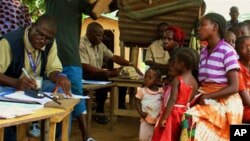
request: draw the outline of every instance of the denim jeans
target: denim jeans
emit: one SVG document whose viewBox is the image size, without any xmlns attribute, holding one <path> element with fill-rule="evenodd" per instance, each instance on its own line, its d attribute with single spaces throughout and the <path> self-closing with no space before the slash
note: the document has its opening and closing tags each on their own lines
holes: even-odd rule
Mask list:
<svg viewBox="0 0 250 141">
<path fill-rule="evenodd" d="M 63 69 L 63 73 L 67 75 L 68 78 L 71 82 L 71 92 L 76 95 L 83 95 L 82 80 L 82 76 L 83 72 L 82 67 L 76 66 L 65 66 L 64 64 Z M 81 114 L 86 113 L 86 108 L 85 99 L 81 99 L 81 101 L 75 106 L 73 111 L 70 117 L 70 124 L 71 122 L 69 129 L 69 133 L 71 130 L 72 124 L 72 120 L 76 118 L 81 115 Z M 69 134 L 70 136 L 70 133 Z"/>
<path fill-rule="evenodd" d="M 71 82 L 71 92 L 76 95 L 83 95 L 82 80 L 82 71 L 83 71 L 81 67 L 75 66 L 63 66 L 63 73 L 67 75 L 68 78 Z M 82 114 L 82 113 L 86 113 L 86 108 L 85 99 L 81 99 L 81 101 L 75 106 L 73 111 L 72 114 L 73 118 L 75 118 Z"/>
</svg>

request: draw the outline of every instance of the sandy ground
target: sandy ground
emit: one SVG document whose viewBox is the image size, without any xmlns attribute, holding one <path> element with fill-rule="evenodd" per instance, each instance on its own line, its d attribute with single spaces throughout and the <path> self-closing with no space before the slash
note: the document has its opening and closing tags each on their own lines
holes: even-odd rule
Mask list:
<svg viewBox="0 0 250 141">
<path fill-rule="evenodd" d="M 92 121 L 91 136 L 92 137 L 97 141 L 138 141 L 140 121 L 139 118 L 129 117 L 118 117 L 117 121 L 118 122 L 114 123 L 114 129 L 113 131 L 109 131 L 109 126 L 108 124 L 106 125 L 99 124 L 94 121 Z M 82 137 L 79 129 L 77 124 L 78 124 L 76 120 L 74 120 L 72 125 L 72 130 L 69 141 L 82 141 Z M 37 141 L 41 140 L 39 138 L 35 138 L 29 137 L 26 141 Z"/>
<path fill-rule="evenodd" d="M 140 118 L 138 117 L 134 117 L 118 116 L 117 120 L 118 121 L 114 123 L 114 129 L 113 131 L 109 131 L 110 124 L 104 125 L 100 124 L 94 121 L 92 116 L 91 130 L 90 131 L 91 137 L 92 137 L 97 141 L 138 141 L 139 134 Z M 72 127 L 72 132 L 71 132 L 69 141 L 82 141 L 82 137 L 80 131 L 78 127 L 78 122 L 75 120 L 73 120 Z M 28 138 L 28 141 L 39 141 L 39 138 Z M 109 100 L 107 100 L 106 106 L 105 108 L 107 112 L 108 110 Z M 129 97 L 127 94 L 126 100 L 127 102 L 129 101 Z M 128 103 L 127 105 L 128 109 L 130 107 Z"/>
</svg>

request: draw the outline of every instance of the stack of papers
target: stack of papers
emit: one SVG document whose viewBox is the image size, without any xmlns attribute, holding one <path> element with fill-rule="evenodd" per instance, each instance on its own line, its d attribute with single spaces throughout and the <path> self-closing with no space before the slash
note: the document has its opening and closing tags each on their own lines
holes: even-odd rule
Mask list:
<svg viewBox="0 0 250 141">
<path fill-rule="evenodd" d="M 37 104 L 26 104 L 22 103 L 8 102 L 0 101 L 0 109 L 4 109 L 5 110 L 0 110 L 0 118 L 12 118 L 25 115 L 30 114 L 31 114 L 36 110 L 43 108 L 43 105 Z"/>
<path fill-rule="evenodd" d="M 46 97 L 42 98 L 37 98 L 31 97 L 25 94 L 24 91 L 16 91 L 16 92 L 4 95 L 1 97 L 0 98 L 1 101 L 16 102 L 27 103 L 31 104 L 30 103 L 36 104 L 35 103 L 43 105 L 48 102 L 52 101 L 52 99 Z M 64 94 L 63 94 L 65 99 L 69 98 L 82 99 L 87 99 L 90 97 L 88 96 L 84 96 L 76 95 L 72 94 L 72 97 L 69 97 Z M 51 97 L 52 92 L 45 92 L 43 93 Z"/>
<path fill-rule="evenodd" d="M 19 116 L 27 115 L 28 114 L 32 114 L 34 111 L 44 107 L 45 104 L 53 100 L 51 99 L 46 97 L 42 98 L 36 98 L 25 95 L 24 91 L 15 91 L 17 92 L 9 93 L 4 93 L 6 92 L 0 93 L 0 109 L 3 109 L 1 110 L 0 111 L 0 119 L 3 118 L 13 118 Z M 65 94 L 65 98 L 86 99 L 90 98 L 87 96 L 81 96 L 72 94 L 72 97 L 67 97 Z M 51 96 L 51 92 L 45 92 L 45 94 Z"/>
<path fill-rule="evenodd" d="M 110 81 L 106 81 L 92 80 L 84 80 L 83 78 L 82 83 L 85 84 L 103 84 L 101 85 L 109 84 L 112 82 Z"/>
<path fill-rule="evenodd" d="M 65 99 L 69 98 L 80 99 L 89 99 L 89 96 L 77 95 L 71 93 L 71 97 L 68 96 L 63 93 L 63 95 Z M 51 96 L 52 93 L 50 92 L 45 92 L 43 93 L 49 96 Z"/>
<path fill-rule="evenodd" d="M 3 100 L 10 101 L 22 102 L 29 103 L 38 103 L 43 105 L 48 102 L 51 101 L 52 101 L 52 100 L 46 97 L 42 98 L 34 98 L 24 94 L 24 91 L 17 91 L 15 92 L 10 94 L 4 95 Z"/>
</svg>

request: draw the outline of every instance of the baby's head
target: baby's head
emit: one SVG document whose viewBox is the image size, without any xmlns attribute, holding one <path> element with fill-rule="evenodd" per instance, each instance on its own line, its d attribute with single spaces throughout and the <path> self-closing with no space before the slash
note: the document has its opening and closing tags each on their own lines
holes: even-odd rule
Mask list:
<svg viewBox="0 0 250 141">
<path fill-rule="evenodd" d="M 233 48 L 235 48 L 235 44 L 236 38 L 235 34 L 231 31 L 226 31 L 225 33 L 225 37 L 224 37 L 226 42 L 230 44 Z"/>
<path fill-rule="evenodd" d="M 157 82 L 160 81 L 161 77 L 161 74 L 160 70 L 155 67 L 151 67 L 145 72 L 144 79 L 144 83 L 143 85 L 147 87 L 151 87 L 152 86 L 157 85 Z"/>
<path fill-rule="evenodd" d="M 240 36 L 242 37 L 237 38 L 236 43 L 236 50 L 239 56 L 240 60 L 243 60 L 248 62 L 249 60 L 250 62 L 250 36 Z"/>
<path fill-rule="evenodd" d="M 199 56 L 197 52 L 194 49 L 190 48 L 184 47 L 182 48 L 178 48 L 175 50 L 174 51 L 169 60 L 169 66 L 168 75 L 173 77 L 181 74 L 185 72 L 185 71 L 192 70 L 196 69 L 198 66 L 199 60 Z"/>
</svg>

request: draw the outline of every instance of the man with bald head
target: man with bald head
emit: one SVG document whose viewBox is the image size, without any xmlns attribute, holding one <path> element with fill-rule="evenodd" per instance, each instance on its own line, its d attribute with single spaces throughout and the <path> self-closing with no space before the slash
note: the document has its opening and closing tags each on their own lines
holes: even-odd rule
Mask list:
<svg viewBox="0 0 250 141">
<path fill-rule="evenodd" d="M 11 32 L 7 33 L 0 41 L 0 86 L 2 90 L 9 89 L 13 90 L 38 89 L 39 87 L 37 83 L 36 83 L 38 79 L 41 80 L 41 78 L 47 78 L 50 80 L 43 80 L 43 86 L 40 87 L 44 91 L 51 92 L 53 89 L 62 88 L 63 92 L 68 95 L 71 95 L 70 91 L 71 87 L 70 82 L 67 78 L 65 74 L 61 73 L 62 71 L 62 65 L 57 55 L 57 48 L 54 39 L 56 32 L 56 23 L 54 19 L 50 16 L 45 14 L 38 18 L 36 22 L 26 28 L 20 28 Z M 5 129 L 5 141 L 16 141 L 15 131 L 15 127 L 10 127 Z M 22 68 L 25 68 L 30 78 L 29 78 L 23 73 Z"/>
</svg>

